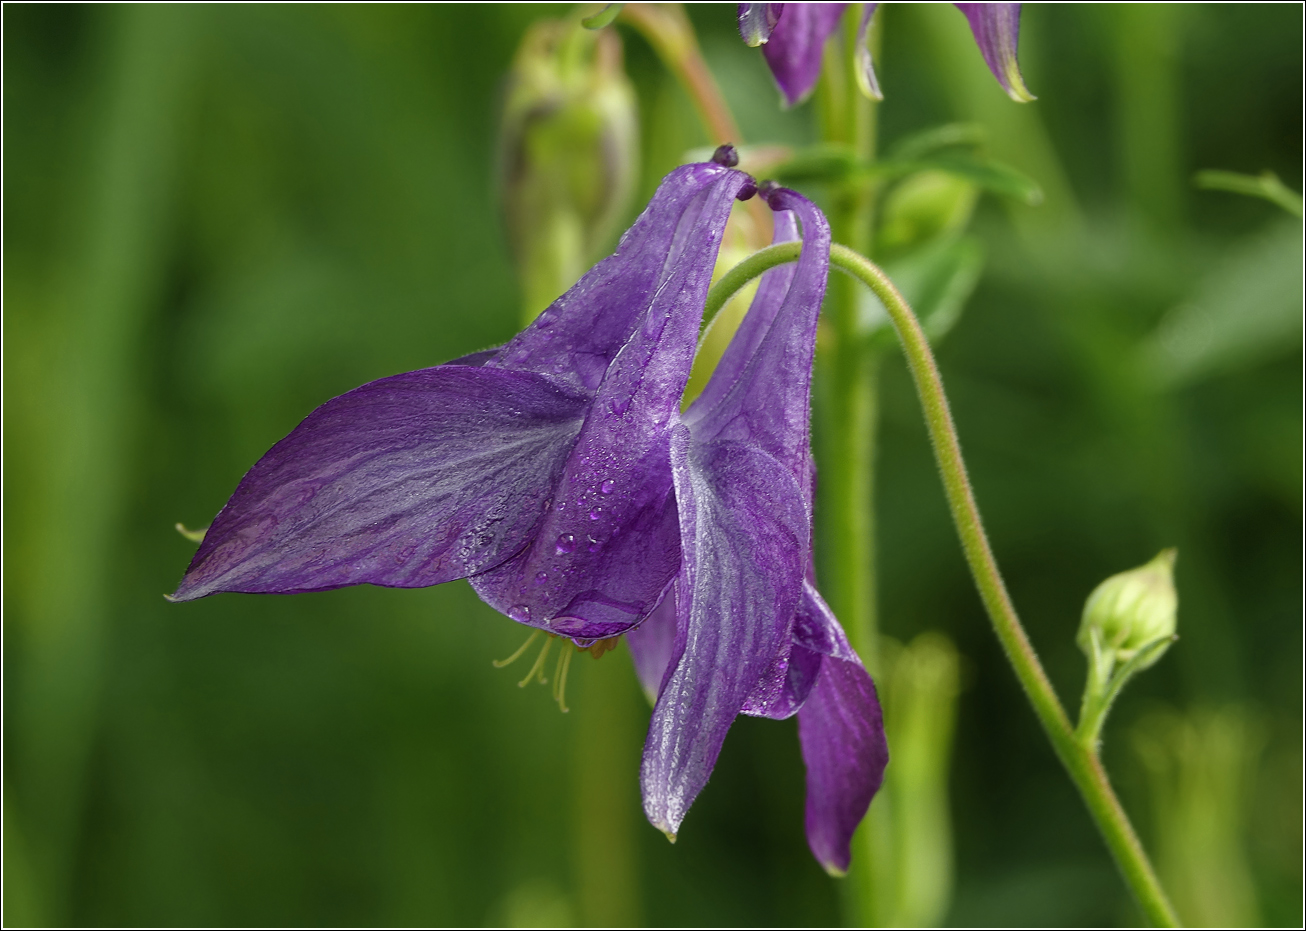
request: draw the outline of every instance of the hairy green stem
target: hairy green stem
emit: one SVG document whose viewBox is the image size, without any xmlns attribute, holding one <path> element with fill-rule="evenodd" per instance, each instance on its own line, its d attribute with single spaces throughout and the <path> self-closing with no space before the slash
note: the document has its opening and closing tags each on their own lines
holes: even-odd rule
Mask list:
<svg viewBox="0 0 1306 931">
<path fill-rule="evenodd" d="M 1132 892 L 1149 920 L 1160 927 L 1178 927 L 1178 919 L 1092 745 L 1081 744 L 1018 618 L 992 553 L 972 491 L 940 376 L 929 343 L 912 310 L 883 271 L 869 260 L 839 243 L 831 248 L 831 263 L 861 281 L 880 299 L 893 321 L 922 405 L 950 509 L 973 577 L 1000 642 L 1055 751 L 1084 800 Z M 754 275 L 793 259 L 797 250 L 785 244 L 765 249 L 745 260 Z M 749 279 L 731 270 L 710 293 L 708 305 L 719 307 L 729 296 L 724 287 L 739 287 Z"/>
</svg>

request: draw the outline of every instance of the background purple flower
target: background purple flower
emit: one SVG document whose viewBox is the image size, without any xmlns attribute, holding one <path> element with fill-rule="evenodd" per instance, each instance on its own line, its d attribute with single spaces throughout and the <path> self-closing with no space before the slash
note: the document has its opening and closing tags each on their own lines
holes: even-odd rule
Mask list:
<svg viewBox="0 0 1306 931">
<path fill-rule="evenodd" d="M 741 35 L 749 46 L 763 45 L 763 53 L 788 105 L 800 103 L 810 94 L 820 76 L 825 42 L 837 27 L 840 18 L 849 3 L 792 3 L 788 4 L 739 4 L 737 13 Z M 956 7 L 965 14 L 987 64 L 1013 101 L 1026 102 L 1036 99 L 1024 85 L 1017 61 L 1017 51 L 1021 3 L 956 3 Z M 874 99 L 882 99 L 867 41 L 870 20 L 879 4 L 867 3 L 863 7 L 856 43 L 856 77 L 863 92 Z"/>
</svg>

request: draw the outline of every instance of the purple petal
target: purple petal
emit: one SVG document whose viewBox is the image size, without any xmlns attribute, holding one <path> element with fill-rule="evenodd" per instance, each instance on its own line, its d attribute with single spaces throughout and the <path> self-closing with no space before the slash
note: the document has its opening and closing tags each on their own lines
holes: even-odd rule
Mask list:
<svg viewBox="0 0 1306 931">
<path fill-rule="evenodd" d="M 483 366 L 498 356 L 502 351 L 503 347 L 501 346 L 468 354 L 449 361 L 445 365 L 459 365 L 475 367 Z"/>
<path fill-rule="evenodd" d="M 820 74 L 825 41 L 837 26 L 840 18 L 848 3 L 803 3 L 788 5 L 771 32 L 769 40 L 763 47 L 763 54 L 788 104 L 792 106 L 802 101 L 811 92 Z"/>
<path fill-rule="evenodd" d="M 832 611 L 814 586 L 808 581 L 804 581 L 803 596 L 796 613 L 792 636 L 795 644 L 819 654 L 848 662 L 860 664 L 860 659 L 850 645 L 845 633 Z"/>
<path fill-rule="evenodd" d="M 778 720 L 789 718 L 801 708 L 811 692 L 821 668 L 823 656 L 860 664 L 860 660 L 852 649 L 841 626 L 815 587 L 805 580 L 802 594 L 791 629 L 789 649 L 779 652 L 773 665 L 779 666 L 782 677 L 778 683 L 763 677 L 745 703 L 741 713 Z"/>
<path fill-rule="evenodd" d="M 762 277 L 757 291 L 747 313 L 736 330 L 704 389 L 689 408 L 698 413 L 721 405 L 742 374 L 775 320 L 793 279 L 796 268 L 795 263 L 786 263 L 767 271 Z M 773 244 L 794 241 L 800 239 L 796 216 L 792 210 L 773 212 Z"/>
<path fill-rule="evenodd" d="M 674 584 L 657 608 L 637 627 L 628 632 L 627 641 L 640 683 L 651 704 L 656 702 L 674 649 L 677 629 L 677 593 Z"/>
<path fill-rule="evenodd" d="M 881 712 L 874 684 L 860 664 L 825 658 L 816 685 L 798 714 L 799 734 L 807 775 L 806 830 L 811 851 L 827 871 L 837 876 L 846 873 L 851 859 L 850 840 L 882 781 L 888 757 Z"/>
<path fill-rule="evenodd" d="M 991 71 L 1011 98 L 1018 102 L 1028 102 L 1036 99 L 1024 85 L 1017 59 L 1019 27 L 1022 3 L 955 3 L 956 7 L 967 17 L 976 41 Z"/>
<path fill-rule="evenodd" d="M 396 587 L 422 587 L 460 578 L 496 565 L 519 551 L 543 517 L 550 492 L 581 427 L 587 399 L 533 373 L 450 365 L 380 379 L 321 405 L 252 467 L 212 524 L 173 599 L 189 600 L 220 591 L 283 593 L 321 590 L 362 583 Z"/>
<path fill-rule="evenodd" d="M 623 634 L 650 613 L 680 569 L 680 542 L 668 456 L 669 439 L 693 359 L 700 319 L 720 243 L 734 199 L 752 180 L 742 173 L 710 165 L 694 167 L 701 173 L 714 168 L 713 181 L 684 206 L 683 215 L 668 221 L 675 232 L 645 315 L 607 370 L 536 539 L 521 554 L 472 582 L 482 599 L 515 620 L 572 638 L 597 639 Z"/>
<path fill-rule="evenodd" d="M 809 543 L 810 524 L 801 489 L 791 473 L 757 445 L 721 440 L 702 444 L 691 440 L 686 427 L 675 430 L 671 455 L 683 542 L 677 634 L 671 665 L 653 713 L 640 771 L 645 811 L 651 823 L 673 836 L 690 806 L 707 781 L 731 723 L 783 643 L 798 602 Z"/>
<path fill-rule="evenodd" d="M 855 45 L 856 49 L 855 75 L 861 92 L 873 100 L 883 100 L 883 95 L 880 90 L 873 66 L 872 56 L 869 44 L 869 27 L 878 3 L 866 3 L 864 8 Z"/>
<path fill-rule="evenodd" d="M 750 48 L 766 44 L 786 4 L 758 3 L 739 3 L 737 15 L 741 37 Z"/>
<path fill-rule="evenodd" d="M 493 367 L 540 372 L 590 392 L 596 391 L 613 360 L 645 316 L 655 292 L 682 251 L 689 230 L 683 221 L 706 190 L 721 183 L 729 170 L 711 163 L 680 166 L 664 178 L 646 209 L 622 237 L 614 254 L 598 263 L 501 350 L 499 357 L 488 364 Z"/>
<path fill-rule="evenodd" d="M 742 365 L 730 346 L 723 358 L 724 368 L 715 372 L 703 394 L 685 413 L 685 423 L 692 428 L 696 443 L 718 438 L 755 443 L 778 459 L 792 475 L 803 481 L 809 468 L 810 447 L 809 430 L 811 380 L 817 322 L 829 267 L 830 229 L 821 211 L 805 198 L 782 187 L 766 195 L 774 211 L 794 211 L 803 225 L 803 249 L 782 303 L 760 340 L 746 318 L 742 328 L 746 342 L 755 342 Z M 769 312 L 771 295 L 759 291 L 759 298 L 766 296 L 768 303 L 753 306 L 763 315 Z M 713 386 L 719 377 L 724 386 Z"/>
<path fill-rule="evenodd" d="M 777 685 L 764 679 L 749 696 L 741 710 L 742 714 L 776 720 L 784 720 L 794 715 L 804 704 L 814 686 L 824 660 L 823 656 L 799 646 L 791 641 L 783 653 L 784 677 Z"/>
</svg>

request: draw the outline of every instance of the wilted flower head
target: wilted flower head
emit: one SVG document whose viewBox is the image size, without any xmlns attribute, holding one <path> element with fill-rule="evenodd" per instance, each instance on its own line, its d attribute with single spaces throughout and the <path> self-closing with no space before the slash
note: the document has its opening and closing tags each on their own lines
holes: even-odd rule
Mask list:
<svg viewBox="0 0 1306 931">
<path fill-rule="evenodd" d="M 820 74 L 825 42 L 837 27 L 843 13 L 849 3 L 756 4 L 740 3 L 737 8 L 741 35 L 749 46 L 763 45 L 763 53 L 787 103 L 792 106 L 802 101 L 813 89 Z M 987 64 L 1008 95 L 1019 103 L 1035 99 L 1024 86 L 1016 58 L 1021 3 L 959 3 L 954 5 L 965 14 Z M 856 74 L 861 91 L 876 99 L 881 97 L 867 42 L 870 21 L 878 3 L 865 3 L 863 7 L 856 43 L 857 53 Z"/>
</svg>

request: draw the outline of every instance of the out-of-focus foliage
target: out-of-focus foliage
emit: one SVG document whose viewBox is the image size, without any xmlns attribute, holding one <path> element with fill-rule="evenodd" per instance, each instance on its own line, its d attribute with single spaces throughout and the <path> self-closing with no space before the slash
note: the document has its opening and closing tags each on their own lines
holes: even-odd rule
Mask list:
<svg viewBox="0 0 1306 931">
<path fill-rule="evenodd" d="M 102 924 L 827 924 L 837 919 L 839 888 L 808 856 L 802 830 L 802 769 L 793 728 L 742 720 L 674 848 L 641 819 L 636 772 L 647 712 L 624 651 L 573 666 L 568 714 L 489 663 L 519 646 L 519 628 L 482 605 L 462 582 L 424 591 L 353 590 L 288 597 L 220 596 L 184 606 L 164 603 L 194 548 L 172 525 L 204 526 L 251 463 L 318 403 L 366 381 L 493 345 L 513 333 L 520 303 L 492 190 L 502 82 L 529 22 L 565 9 L 444 5 L 433 7 L 270 7 L 6 6 L 4 10 L 4 853 L 6 921 Z M 978 494 L 1014 597 L 1067 705 L 1084 684 L 1074 639 L 1082 600 L 1100 579 L 1175 545 L 1182 639 L 1123 695 L 1104 734 L 1107 761 L 1187 916 L 1301 922 L 1301 226 L 1269 202 L 1193 188 L 1195 170 L 1271 171 L 1301 191 L 1301 9 L 1292 5 L 1027 7 L 1020 62 L 1038 102 L 1017 108 L 992 81 L 962 19 L 946 8 L 888 5 L 883 14 L 881 149 L 945 123 L 981 125 L 989 153 L 1039 184 L 1041 206 L 980 196 L 968 238 L 940 241 L 984 253 L 951 254 L 919 272 L 922 293 L 973 293 L 939 353 Z M 946 921 L 963 924 L 1107 924 L 1137 921 L 1125 891 L 993 640 L 954 540 L 909 379 L 888 365 L 878 487 L 883 629 L 906 643 L 923 630 L 945 630 L 960 650 L 961 691 L 951 778 L 956 893 Z M 762 58 L 738 43 L 732 7 L 692 7 L 704 50 L 750 142 L 811 143 L 811 106 L 780 113 Z M 621 32 L 642 122 L 640 197 L 703 138 L 687 101 L 636 34 Z M 1202 880 L 1226 862 L 1227 895 Z M 1205 828 L 1184 813 L 1213 812 Z"/>
</svg>

